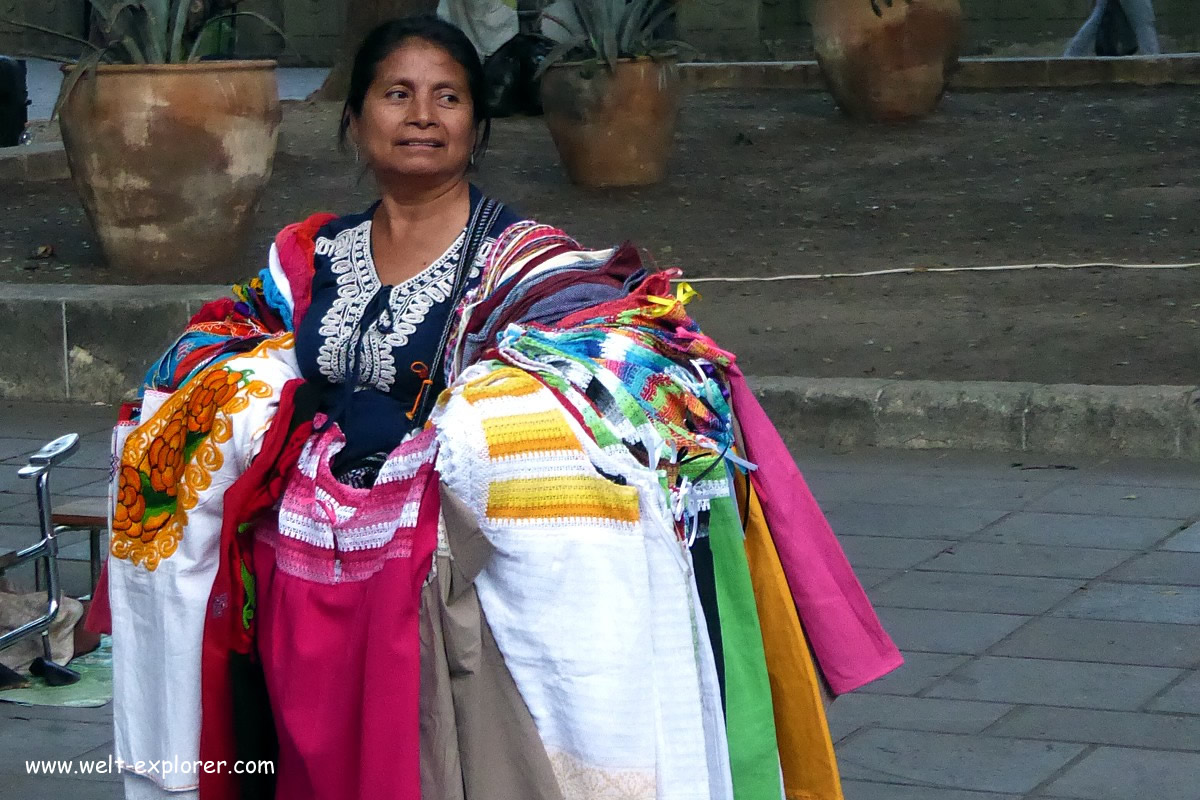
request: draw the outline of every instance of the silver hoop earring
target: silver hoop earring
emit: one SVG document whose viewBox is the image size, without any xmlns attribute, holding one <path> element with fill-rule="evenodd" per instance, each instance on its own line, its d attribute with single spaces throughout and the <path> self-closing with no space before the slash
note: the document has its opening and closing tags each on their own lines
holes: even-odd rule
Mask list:
<svg viewBox="0 0 1200 800">
<path fill-rule="evenodd" d="M 474 153 L 472 152 L 469 157 L 469 166 L 473 168 L 476 163 L 476 158 Z"/>
<path fill-rule="evenodd" d="M 361 162 L 361 158 L 360 147 L 356 144 L 354 150 L 354 159 L 356 164 Z"/>
</svg>

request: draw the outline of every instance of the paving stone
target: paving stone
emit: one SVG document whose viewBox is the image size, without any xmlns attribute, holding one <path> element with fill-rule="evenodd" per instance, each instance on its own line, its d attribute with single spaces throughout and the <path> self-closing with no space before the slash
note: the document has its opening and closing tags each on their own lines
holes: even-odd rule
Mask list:
<svg viewBox="0 0 1200 800">
<path fill-rule="evenodd" d="M 96 774 L 94 780 L 98 782 L 112 782 L 120 784 L 124 782 L 123 775 L 116 769 L 114 749 L 114 742 L 110 741 L 98 747 L 79 756 L 77 760 L 81 762 L 90 762 L 94 764 L 105 764 L 106 772 Z"/>
<path fill-rule="evenodd" d="M 999 510 L 947 508 L 938 509 L 934 515 L 927 507 L 859 502 L 831 507 L 826 514 L 834 530 L 839 536 L 852 535 L 957 540 L 967 538 L 1004 516 L 1007 512 Z"/>
<path fill-rule="evenodd" d="M 1058 487 L 1031 503 L 1028 510 L 1130 517 L 1153 517 L 1178 519 L 1200 516 L 1200 489 L 1148 486 L 1131 484 L 1123 485 L 1082 484 Z"/>
<path fill-rule="evenodd" d="M 885 477 L 853 476 L 862 483 L 857 497 L 876 503 L 954 508 L 995 509 L 1005 511 L 1016 511 L 1055 488 L 1045 483 L 1014 480 L 948 477 L 932 480 L 928 476 L 912 475 L 890 475 Z"/>
<path fill-rule="evenodd" d="M 961 543 L 930 561 L 921 564 L 921 569 L 1001 575 L 1035 576 L 1069 578 L 1094 578 L 1109 571 L 1132 556 L 1128 551 L 1057 547 L 1036 545 L 1014 545 L 972 541 Z"/>
<path fill-rule="evenodd" d="M 855 568 L 864 567 L 895 569 L 906 569 L 930 559 L 956 542 L 946 540 L 910 539 L 864 536 L 840 536 L 839 540 L 849 560 Z"/>
<path fill-rule="evenodd" d="M 986 730 L 988 736 L 1009 736 L 1015 738 L 1081 742 L 1169 750 L 1200 751 L 1200 716 L 1176 714 L 1112 711 L 1039 706 L 1024 706 L 1017 709 Z"/>
<path fill-rule="evenodd" d="M 830 473 L 819 471 L 810 471 L 803 473 L 805 481 L 813 495 L 822 507 L 856 502 L 870 496 L 870 487 L 878 478 L 850 475 L 843 473 Z"/>
<path fill-rule="evenodd" d="M 1162 549 L 1175 552 L 1181 552 L 1200 553 L 1200 523 L 1197 523 L 1175 535 L 1168 540 L 1164 544 Z"/>
<path fill-rule="evenodd" d="M 863 732 L 845 743 L 840 750 L 840 763 L 843 776 L 851 780 L 902 781 L 931 787 L 1017 794 L 1029 792 L 1084 751 L 1085 745 L 1028 741 L 965 735 L 876 729 Z"/>
<path fill-rule="evenodd" d="M 1191 627 L 1181 625 L 1071 618 L 1045 617 L 1034 620 L 1001 643 L 994 651 L 994 655 L 1103 662 L 1107 663 L 1188 668 L 1200 662 L 1200 638 Z"/>
<path fill-rule="evenodd" d="M 859 692 L 875 694 L 914 695 L 921 691 L 968 661 L 968 657 L 963 655 L 913 652 L 904 654 L 905 663 L 896 670 L 884 677 L 863 687 Z"/>
<path fill-rule="evenodd" d="M 30 706 L 4 702 L 0 702 L 0 720 L 5 720 L 4 725 L 15 724 L 7 721 L 12 720 L 19 722 L 35 719 L 98 724 L 111 727 L 113 718 L 113 710 L 111 702 L 103 706 L 94 708 L 80 708 L 65 706 Z"/>
<path fill-rule="evenodd" d="M 1036 482 L 1060 483 L 1078 476 L 1081 471 L 1044 468 L 1062 465 L 1082 467 L 1096 463 L 1095 459 L 1080 460 L 1069 456 L 1045 456 L 984 451 L 889 449 L 873 447 L 839 452 L 802 448 L 797 452 L 797 459 L 802 468 L 830 471 L 981 478 L 999 478 Z M 1098 469 L 1097 473 L 1101 478 L 1114 472 L 1112 467 Z M 1147 461 L 1152 466 L 1161 465 L 1162 461 Z"/>
<path fill-rule="evenodd" d="M 1083 585 L 1082 580 L 966 574 L 920 571 L 911 571 L 875 589 L 873 596 L 877 603 L 886 606 L 1011 614 L 1040 614 L 1059 603 Z"/>
<path fill-rule="evenodd" d="M 845 800 L 1018 800 L 1020 795 L 987 793 L 877 782 L 850 780 L 842 780 Z"/>
<path fill-rule="evenodd" d="M 1031 620 L 1029 616 L 883 607 L 876 608 L 885 628 L 902 650 L 947 653 L 978 654 L 991 647 Z"/>
<path fill-rule="evenodd" d="M 1096 582 L 1051 612 L 1053 616 L 1091 619 L 1100 619 L 1166 623 L 1193 624 L 1200 618 L 1200 588 L 1150 584 L 1131 584 Z"/>
<path fill-rule="evenodd" d="M 36 449 L 35 443 L 23 438 L 0 438 L 0 461 L 4 461 L 10 459 L 16 459 L 23 455 L 30 453 Z M 0 434 L 5 434 L 4 429 L 0 427 Z"/>
<path fill-rule="evenodd" d="M 1186 679 L 1170 689 L 1152 702 L 1148 707 L 1151 711 L 1176 712 L 1196 715 L 1200 715 L 1200 672 L 1192 672 Z"/>
<path fill-rule="evenodd" d="M 1079 798 L 1083 800 L 1129 800 L 1133 798 L 1152 798 L 1156 800 L 1197 800 L 1197 777 L 1200 773 L 1200 753 L 1159 752 L 1125 748 L 1101 747 L 1086 757 L 1047 787 L 1046 791 L 1067 798 Z"/>
<path fill-rule="evenodd" d="M 67 797 L 71 800 L 121 800 L 124 796 L 121 783 L 93 778 L 89 779 L 75 779 L 59 776 L 38 776 L 22 774 L 3 775 L 6 797 L 22 800 L 63 800 Z"/>
<path fill-rule="evenodd" d="M 32 718 L 24 720 L 6 720 L 0 728 L 0 773 L 6 776 L 11 773 L 26 774 L 26 760 L 47 759 L 73 759 L 112 740 L 112 728 L 110 724 L 84 723 L 62 720 Z"/>
<path fill-rule="evenodd" d="M 1122 458 L 1118 460 L 1104 460 L 1083 465 L 1077 474 L 1083 483 L 1157 486 L 1195 489 L 1200 483 L 1200 464 L 1184 460 L 1173 460 L 1130 458 Z"/>
<path fill-rule="evenodd" d="M 978 733 L 998 720 L 1014 708 L 1009 705 L 995 703 L 885 695 L 874 695 L 853 693 L 838 698 L 829 709 L 828 717 L 834 741 L 838 741 L 856 730 L 863 728 L 880 728 L 955 733 Z"/>
<path fill-rule="evenodd" d="M 1181 670 L 1170 668 L 1005 657 L 985 656 L 955 671 L 925 693 L 931 697 L 1116 710 L 1137 710 L 1180 675 Z"/>
<path fill-rule="evenodd" d="M 1200 585 L 1200 553 L 1157 551 L 1140 556 L 1124 564 L 1105 577 L 1109 580 L 1180 585 L 1196 587 Z"/>
<path fill-rule="evenodd" d="M 74 468 L 89 468 L 108 469 L 111 458 L 111 443 L 109 437 L 105 434 L 101 440 L 93 440 L 86 438 L 81 433 L 81 441 L 76 451 L 63 466 Z M 3 464 L 19 467 L 27 463 L 26 456 L 45 443 L 41 440 L 13 439 L 12 442 L 25 442 L 25 449 L 18 454 L 3 460 Z M 64 426 L 60 433 L 70 431 Z"/>
<path fill-rule="evenodd" d="M 1120 517 L 1074 514 L 1018 512 L 998 522 L 978 535 L 974 540 L 1004 543 L 1106 549 L 1144 550 L 1163 540 L 1183 524 L 1183 520 L 1135 517 Z"/>
<path fill-rule="evenodd" d="M 38 523 L 38 517 L 36 505 L 32 500 L 15 495 L 0 495 L 0 524 L 13 525 L 31 525 L 36 527 Z"/>
<path fill-rule="evenodd" d="M 115 406 L 106 405 L 0 400 L 0 433 L 6 437 L 36 439 L 35 449 L 50 440 L 67 432 L 107 435 L 112 431 L 112 420 L 118 415 Z"/>
<path fill-rule="evenodd" d="M 67 560 L 90 561 L 90 533 L 85 530 L 77 531 L 73 531 L 61 537 L 66 546 L 60 546 L 60 558 Z M 102 533 L 100 539 L 100 549 L 102 556 L 108 552 L 109 537 L 107 533 Z"/>
<path fill-rule="evenodd" d="M 63 491 L 58 495 L 65 498 L 104 498 L 108 496 L 109 484 L 108 477 L 95 482 Z"/>
<path fill-rule="evenodd" d="M 854 570 L 855 574 L 864 588 L 868 590 L 900 574 L 899 570 L 877 568 L 857 567 Z"/>
<path fill-rule="evenodd" d="M 65 466 L 57 466 L 50 473 L 50 488 L 52 497 L 58 492 L 96 482 L 107 478 L 107 470 L 93 469 L 83 469 Z M 0 492 L 11 494 L 24 495 L 34 499 L 36 485 L 33 480 L 20 478 L 17 474 L 19 467 L 12 465 L 1 465 L 0 470 Z"/>
</svg>

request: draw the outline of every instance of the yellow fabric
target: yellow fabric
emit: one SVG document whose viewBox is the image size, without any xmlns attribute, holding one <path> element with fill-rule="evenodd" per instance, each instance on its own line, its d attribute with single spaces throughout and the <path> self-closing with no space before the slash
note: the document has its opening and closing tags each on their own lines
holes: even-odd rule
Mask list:
<svg viewBox="0 0 1200 800">
<path fill-rule="evenodd" d="M 563 518 L 588 518 L 612 520 L 623 523 L 634 523 L 640 518 L 637 488 L 630 486 L 621 486 L 599 477 L 567 475 L 542 478 L 524 478 L 492 482 L 489 486 L 487 513 L 488 519 L 521 520 L 551 520 Z"/>
<path fill-rule="evenodd" d="M 759 615 L 772 694 L 786 800 L 844 800 L 832 741 L 825 713 L 820 680 L 763 512 L 752 488 L 737 480 L 739 502 L 744 510 L 749 501 L 745 542 L 755 597 Z"/>
<path fill-rule="evenodd" d="M 489 450 L 489 455 L 493 460 L 561 450 L 582 451 L 579 442 L 564 420 L 562 414 L 552 411 L 543 411 L 525 414 L 483 419 L 483 427 Z"/>
</svg>

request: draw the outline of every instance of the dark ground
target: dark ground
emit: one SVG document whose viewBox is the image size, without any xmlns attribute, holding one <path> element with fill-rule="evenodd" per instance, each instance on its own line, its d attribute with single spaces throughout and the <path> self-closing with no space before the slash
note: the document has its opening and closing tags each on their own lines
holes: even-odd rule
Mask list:
<svg viewBox="0 0 1200 800">
<path fill-rule="evenodd" d="M 691 277 L 764 276 L 916 266 L 970 266 L 1050 261 L 1156 263 L 1200 261 L 1200 192 L 1196 169 L 1200 146 L 1200 95 L 1192 88 L 960 94 L 948 96 L 938 115 L 900 128 L 857 126 L 839 117 L 826 95 L 779 90 L 698 93 L 690 97 L 680 127 L 671 177 L 662 185 L 634 191 L 583 192 L 566 182 L 540 119 L 498 121 L 479 183 L 532 216 L 563 227 L 592 247 L 630 238 L 653 253 L 660 265 L 683 265 Z M 936 274 L 831 281 L 700 285 L 706 299 L 693 308 L 708 330 L 740 355 L 747 371 L 757 374 L 1131 384 L 1200 384 L 1200 270 L 1137 271 L 1089 270 L 1067 272 Z M 337 107 L 294 104 L 285 113 L 283 152 L 258 217 L 244 272 L 263 262 L 267 242 L 278 228 L 314 210 L 355 211 L 372 200 L 371 187 L 331 145 Z M 0 280 L 18 282 L 118 282 L 120 278 L 98 263 L 98 251 L 68 182 L 7 186 L 1 197 Z M 54 245 L 59 258 L 35 263 L 27 257 L 45 243 Z"/>
</svg>

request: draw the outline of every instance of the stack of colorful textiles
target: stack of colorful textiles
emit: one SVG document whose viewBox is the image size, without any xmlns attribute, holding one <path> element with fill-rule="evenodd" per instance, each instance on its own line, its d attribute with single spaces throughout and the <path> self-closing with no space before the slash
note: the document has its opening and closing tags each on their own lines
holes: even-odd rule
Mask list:
<svg viewBox="0 0 1200 800">
<path fill-rule="evenodd" d="M 281 741 L 278 787 L 319 799 L 381 797 L 426 800 L 726 799 L 839 800 L 841 793 L 823 697 L 854 690 L 902 663 L 784 446 L 747 386 L 733 356 L 705 336 L 684 308 L 695 294 L 672 273 L 648 273 L 632 246 L 586 252 L 561 231 L 531 223 L 513 225 L 492 248 L 479 288 L 459 305 L 447 360 L 447 386 L 426 430 L 390 454 L 379 489 L 337 486 L 326 464 L 340 442 L 337 426 L 316 434 L 300 412 L 290 329 L 304 312 L 316 218 L 277 239 L 270 268 L 230 299 L 207 306 L 147 378 L 149 405 L 118 455 L 117 514 L 140 515 L 113 558 L 113 625 L 139 645 L 118 657 L 118 713 L 127 760 L 161 757 L 167 744 L 182 758 L 217 760 L 246 752 L 245 729 L 261 728 L 256 746 Z M 348 664 L 367 680 L 322 688 L 355 724 L 318 730 L 322 704 L 306 693 L 304 675 L 332 675 Z M 229 775 L 203 776 L 195 783 L 203 800 L 261 797 Z M 162 704 L 170 677 L 199 671 L 203 697 Z M 135 676 L 159 669 L 166 647 L 178 653 L 158 695 L 141 693 Z M 471 720 L 472 711 L 481 686 L 494 687 L 486 720 Z M 148 515 L 149 500 L 161 505 L 180 496 L 167 522 Z M 456 510 L 454 529 L 436 531 L 437 508 Z M 185 592 L 166 582 L 184 565 L 193 579 Z M 245 681 L 257 651 L 269 674 Z M 504 785 L 521 789 L 489 795 L 488 770 Z M 132 735 L 140 727 L 171 733 L 170 741 Z M 157 546 L 164 523 L 180 553 Z M 355 773 L 326 780 L 321 762 Z M 135 610 L 131 588 L 157 603 Z M 160 455 L 172 471 L 153 484 Z M 404 499 L 374 509 L 390 491 Z M 178 780 L 156 784 L 176 791 L 190 786 Z M 404 750 L 389 761 L 387 742 Z M 394 690 L 382 707 L 371 699 Z"/>
</svg>

